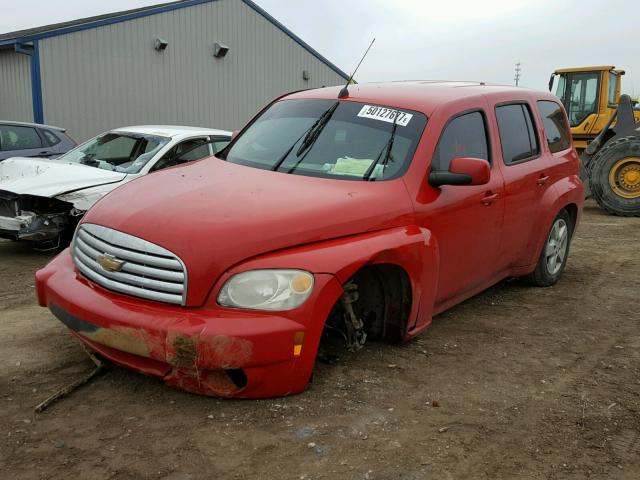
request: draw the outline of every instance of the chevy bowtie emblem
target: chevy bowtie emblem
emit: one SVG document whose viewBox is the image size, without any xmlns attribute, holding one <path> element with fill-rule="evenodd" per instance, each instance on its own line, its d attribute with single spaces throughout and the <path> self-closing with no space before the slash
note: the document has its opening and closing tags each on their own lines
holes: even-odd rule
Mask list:
<svg viewBox="0 0 640 480">
<path fill-rule="evenodd" d="M 124 261 L 118 259 L 112 255 L 105 253 L 96 257 L 96 261 L 105 271 L 112 272 L 116 272 L 120 271 L 123 267 L 125 263 Z"/>
</svg>

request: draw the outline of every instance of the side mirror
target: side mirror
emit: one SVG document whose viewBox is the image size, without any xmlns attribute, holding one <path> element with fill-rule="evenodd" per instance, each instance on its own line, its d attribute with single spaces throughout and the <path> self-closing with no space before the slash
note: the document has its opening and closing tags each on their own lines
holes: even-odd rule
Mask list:
<svg viewBox="0 0 640 480">
<path fill-rule="evenodd" d="M 231 140 L 235 139 L 235 136 L 236 138 L 240 131 L 241 130 L 234 130 L 231 135 L 230 141 Z"/>
<path fill-rule="evenodd" d="M 429 182 L 432 186 L 437 187 L 444 185 L 483 185 L 489 182 L 490 176 L 490 166 L 488 161 L 483 159 L 468 157 L 457 157 L 452 160 L 450 166 L 449 171 L 432 171 L 429 176 Z"/>
<path fill-rule="evenodd" d="M 552 92 L 554 80 L 555 78 L 555 74 L 551 74 L 548 86 L 549 91 Z"/>
</svg>

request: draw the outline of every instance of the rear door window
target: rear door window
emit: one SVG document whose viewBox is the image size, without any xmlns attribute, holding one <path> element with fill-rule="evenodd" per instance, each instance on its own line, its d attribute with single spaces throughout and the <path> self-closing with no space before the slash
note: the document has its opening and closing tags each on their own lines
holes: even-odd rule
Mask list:
<svg viewBox="0 0 640 480">
<path fill-rule="evenodd" d="M 551 152 L 555 153 L 569 148 L 571 144 L 570 137 L 570 130 L 563 112 L 561 108 L 557 103 L 550 101 L 538 101 L 537 103 L 542 118 L 546 138 Z"/>
<path fill-rule="evenodd" d="M 502 149 L 503 160 L 506 165 L 510 165 L 533 159 L 538 156 L 540 151 L 538 142 L 531 113 L 527 104 L 518 103 L 514 104 L 504 105 L 496 107 L 496 116 Z"/>
<path fill-rule="evenodd" d="M 42 141 L 35 128 L 13 125 L 0 125 L 0 150 L 4 151 L 17 150 L 24 150 L 40 148 L 42 147 Z"/>
<path fill-rule="evenodd" d="M 460 115 L 449 122 L 441 136 L 432 161 L 432 169 L 439 171 L 448 171 L 451 161 L 457 157 L 471 157 L 483 159 L 489 161 L 489 152 L 487 138 L 487 131 L 483 114 L 478 111 Z"/>
</svg>

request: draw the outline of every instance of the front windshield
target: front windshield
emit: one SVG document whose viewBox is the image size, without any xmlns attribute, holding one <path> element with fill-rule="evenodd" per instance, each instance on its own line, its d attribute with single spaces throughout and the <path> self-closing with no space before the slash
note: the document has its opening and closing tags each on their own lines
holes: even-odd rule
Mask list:
<svg viewBox="0 0 640 480">
<path fill-rule="evenodd" d="M 249 127 L 221 157 L 231 162 L 253 167 L 300 175 L 357 180 L 385 180 L 398 177 L 403 174 L 410 162 L 427 121 L 423 113 L 357 102 L 330 100 L 285 100 L 273 104 Z"/>
<path fill-rule="evenodd" d="M 145 135 L 137 133 L 123 132 L 108 132 L 92 139 L 59 157 L 57 161 L 77 163 L 107 170 L 131 174 L 137 173 L 169 142 L 170 138 L 154 135 Z"/>
<path fill-rule="evenodd" d="M 598 105 L 598 92 L 600 73 L 584 72 L 575 73 L 561 74 L 556 93 L 564 105 L 571 125 L 573 127 L 578 125 L 584 121 L 588 116 L 597 111 Z"/>
</svg>

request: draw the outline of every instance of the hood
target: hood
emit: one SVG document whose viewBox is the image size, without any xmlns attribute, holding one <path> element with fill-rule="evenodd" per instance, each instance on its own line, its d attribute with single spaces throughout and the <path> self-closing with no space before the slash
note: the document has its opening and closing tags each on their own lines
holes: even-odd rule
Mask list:
<svg viewBox="0 0 640 480">
<path fill-rule="evenodd" d="M 233 266 L 254 256 L 289 247 L 385 228 L 407 224 L 414 211 L 402 179 L 379 182 L 367 182 L 318 178 L 274 172 L 233 164 L 212 157 L 190 165 L 154 173 L 120 187 L 93 206 L 82 221 L 106 226 L 139 237 L 168 249 L 180 257 L 187 267 L 189 282 L 187 305 L 200 305 L 220 275 Z"/>
<path fill-rule="evenodd" d="M 67 192 L 109 183 L 120 182 L 126 177 L 125 173 L 109 171 L 76 163 L 45 159 L 15 157 L 0 162 L 0 190 L 4 190 L 19 194 L 26 194 L 47 197 L 52 197 Z"/>
</svg>

